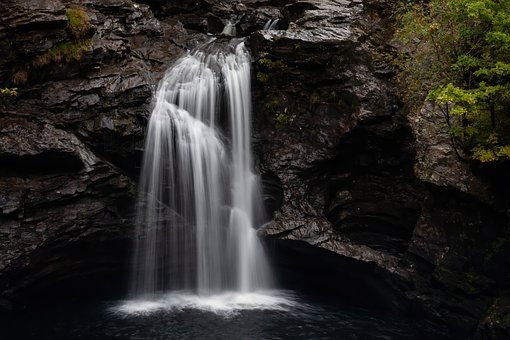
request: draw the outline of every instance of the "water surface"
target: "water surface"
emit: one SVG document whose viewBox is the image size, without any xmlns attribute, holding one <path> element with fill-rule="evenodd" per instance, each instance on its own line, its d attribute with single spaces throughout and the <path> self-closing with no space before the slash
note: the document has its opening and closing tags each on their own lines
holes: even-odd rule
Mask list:
<svg viewBox="0 0 510 340">
<path fill-rule="evenodd" d="M 157 296 L 156 298 L 119 301 L 107 301 L 85 304 L 83 302 L 63 304 L 28 309 L 24 311 L 2 316 L 2 330 L 7 333 L 1 339 L 134 339 L 138 340 L 153 339 L 432 339 L 447 338 L 424 321 L 410 318 L 404 315 L 394 315 L 351 306 L 343 306 L 290 291 L 271 291 L 245 294 L 232 292 L 215 295 L 205 298 L 186 292 L 179 292 Z"/>
</svg>

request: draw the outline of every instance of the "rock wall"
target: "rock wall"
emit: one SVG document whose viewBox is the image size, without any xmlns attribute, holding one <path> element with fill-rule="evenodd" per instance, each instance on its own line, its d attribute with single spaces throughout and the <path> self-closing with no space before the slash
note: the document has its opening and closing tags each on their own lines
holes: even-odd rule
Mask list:
<svg viewBox="0 0 510 340">
<path fill-rule="evenodd" d="M 252 34 L 250 40 L 255 60 L 255 104 L 259 119 L 257 125 L 260 165 L 269 188 L 268 202 L 274 213 L 264 232 L 270 239 L 298 241 L 333 252 L 342 257 L 373 265 L 383 281 L 393 287 L 396 296 L 388 296 L 386 304 L 399 306 L 411 312 L 423 312 L 445 328 L 454 329 L 457 336 L 504 337 L 510 327 L 507 301 L 509 268 L 505 258 L 509 251 L 508 232 L 508 195 L 497 188 L 508 182 L 492 180 L 463 161 L 452 146 L 442 116 L 426 105 L 421 112 L 408 112 L 407 107 L 397 99 L 393 70 L 386 56 L 396 52 L 391 40 L 392 32 L 388 2 L 371 2 L 305 1 L 284 6 L 282 12 L 289 25 L 285 31 L 259 31 Z M 341 278 L 367 284 L 369 279 L 358 277 L 358 271 L 350 269 Z"/>
<path fill-rule="evenodd" d="M 322 281 L 330 279 L 328 293 L 349 295 L 357 285 L 385 306 L 426 315 L 438 325 L 464 336 L 498 337 L 508 333 L 510 323 L 508 303 L 510 257 L 508 195 L 491 181 L 459 160 L 434 109 L 426 106 L 421 113 L 409 113 L 396 95 L 394 71 L 386 57 L 394 52 L 388 1 L 350 0 L 141 1 L 119 0 L 10 0 L 0 3 L 0 87 L 18 87 L 18 96 L 0 96 L 0 301 L 16 304 L 66 287 L 71 295 L 87 281 L 92 292 L 99 278 L 108 278 L 111 287 L 120 287 L 128 270 L 136 184 L 142 152 L 144 129 L 151 107 L 151 96 L 165 69 L 183 52 L 220 33 L 227 22 L 234 22 L 238 33 L 245 36 L 253 55 L 254 137 L 257 165 L 263 176 L 268 223 L 261 230 L 282 273 L 304 273 L 315 265 L 313 259 L 322 263 Z M 77 35 L 70 23 L 69 9 L 87 14 L 86 28 Z M 261 30 L 268 21 L 278 19 L 277 30 Z"/>
<path fill-rule="evenodd" d="M 0 98 L 0 247 L 0 289 L 3 297 L 13 301 L 23 300 L 48 290 L 73 290 L 73 284 L 84 280 L 93 284 L 102 274 L 117 283 L 125 269 L 129 252 L 137 174 L 143 145 L 143 129 L 150 110 L 151 96 L 157 81 L 170 62 L 182 53 L 182 47 L 172 41 L 184 29 L 157 21 L 148 6 L 127 1 L 84 1 L 2 1 L 0 33 L 1 40 L 0 81 L 3 87 L 18 87 L 18 96 Z M 69 28 L 66 13 L 70 8 L 84 12 L 88 21 L 85 36 L 77 38 Z M 86 48 L 78 49 L 78 57 L 71 57 L 64 47 L 87 40 Z M 83 284 L 79 288 L 88 287 L 92 292 L 98 286 Z M 64 54 L 60 59 L 51 56 L 57 52 Z"/>
</svg>

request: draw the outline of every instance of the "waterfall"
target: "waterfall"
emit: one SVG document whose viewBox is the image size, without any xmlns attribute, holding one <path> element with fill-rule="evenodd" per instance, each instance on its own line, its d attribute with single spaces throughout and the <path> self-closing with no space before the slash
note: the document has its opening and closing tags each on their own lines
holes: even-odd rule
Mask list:
<svg viewBox="0 0 510 340">
<path fill-rule="evenodd" d="M 221 33 L 222 35 L 234 37 L 237 35 L 237 32 L 235 24 L 234 24 L 229 21 L 224 27 Z"/>
<path fill-rule="evenodd" d="M 280 20 L 278 19 L 271 19 L 267 21 L 263 28 L 263 30 L 276 30 Z"/>
<path fill-rule="evenodd" d="M 137 236 L 135 243 L 132 295 L 145 295 L 168 290 L 187 289 L 196 291 L 200 294 L 210 294 L 228 290 L 247 292 L 269 287 L 270 277 L 266 258 L 255 229 L 263 211 L 259 177 L 253 171 L 250 135 L 251 117 L 250 56 L 243 42 L 234 39 L 229 45 L 219 47 L 217 43 L 210 43 L 180 59 L 166 72 L 155 95 L 155 105 L 148 125 L 137 207 Z"/>
</svg>

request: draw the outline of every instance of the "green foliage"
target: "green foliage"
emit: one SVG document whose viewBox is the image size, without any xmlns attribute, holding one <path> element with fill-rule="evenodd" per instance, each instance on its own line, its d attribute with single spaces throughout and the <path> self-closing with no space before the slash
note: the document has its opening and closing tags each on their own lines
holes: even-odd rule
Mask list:
<svg viewBox="0 0 510 340">
<path fill-rule="evenodd" d="M 14 97 L 18 95 L 17 88 L 0 88 L 0 95 L 10 97 Z"/>
<path fill-rule="evenodd" d="M 436 104 L 444 115 L 454 141 L 470 155 L 471 159 L 484 163 L 510 159 L 510 0 L 431 0 L 410 4 L 401 12 L 400 19 L 401 24 L 396 35 L 408 50 L 397 57 L 396 62 L 401 69 L 400 82 L 405 91 L 404 95 L 411 105 L 417 106 L 424 99 Z"/>
<path fill-rule="evenodd" d="M 275 117 L 275 123 L 277 128 L 280 129 L 284 127 L 291 122 L 291 118 L 285 113 L 278 113 Z"/>
<path fill-rule="evenodd" d="M 258 60 L 259 65 L 268 70 L 270 70 L 278 72 L 282 72 L 287 70 L 287 64 L 281 60 L 278 60 L 274 61 L 268 58 L 262 58 Z"/>
<path fill-rule="evenodd" d="M 38 56 L 33 60 L 32 64 L 35 68 L 47 65 L 53 62 L 56 63 L 61 63 L 63 62 L 68 63 L 74 61 L 80 61 L 85 51 L 91 50 L 92 42 L 90 38 L 85 40 L 77 40 L 65 42 L 60 43 L 51 48 L 43 54 Z"/>
<path fill-rule="evenodd" d="M 265 111 L 269 113 L 273 116 L 273 120 L 277 129 L 283 128 L 293 121 L 293 116 L 289 115 L 287 111 L 287 108 L 285 103 L 285 99 L 281 97 L 271 97 L 273 98 L 268 98 L 264 105 Z"/>
<path fill-rule="evenodd" d="M 269 80 L 269 75 L 267 73 L 263 72 L 257 72 L 257 73 L 256 77 L 259 82 L 263 83 L 267 83 Z"/>
<path fill-rule="evenodd" d="M 281 104 L 281 100 L 279 99 L 273 98 L 273 99 L 266 101 L 265 105 L 264 106 L 266 110 L 275 113 L 273 112 L 277 112 Z"/>
<path fill-rule="evenodd" d="M 287 70 L 287 65 L 281 60 L 276 60 L 274 61 L 268 58 L 262 58 L 257 61 L 258 67 L 259 65 L 259 70 L 256 75 L 257 80 L 262 83 L 267 83 L 271 80 L 276 78 L 271 76 L 279 75 Z"/>
<path fill-rule="evenodd" d="M 488 262 L 492 260 L 497 255 L 502 253 L 505 249 L 509 245 L 510 241 L 507 237 L 497 237 L 491 244 L 487 252 L 485 257 L 485 261 Z"/>
<path fill-rule="evenodd" d="M 82 60 L 83 54 L 91 49 L 92 45 L 92 41 L 90 37 L 91 30 L 90 19 L 84 9 L 80 7 L 73 7 L 66 10 L 66 14 L 68 21 L 67 29 L 70 36 L 70 41 L 61 42 L 55 45 L 43 53 L 31 58 L 24 63 L 17 66 L 12 74 L 11 79 L 12 83 L 16 85 L 20 85 L 27 82 L 31 73 L 35 70 L 50 64 L 62 65 L 70 62 Z"/>
<path fill-rule="evenodd" d="M 68 21 L 68 29 L 77 39 L 81 39 L 85 37 L 89 31 L 90 27 L 90 19 L 86 12 L 81 8 L 76 7 L 74 8 L 67 9 L 66 14 Z"/>
<path fill-rule="evenodd" d="M 509 313 L 504 316 L 503 315 L 502 322 L 503 326 L 508 328 L 509 326 L 510 328 L 510 313 Z"/>
<path fill-rule="evenodd" d="M 59 62 L 63 60 L 67 62 L 75 61 L 79 61 L 82 57 L 84 52 L 88 51 L 92 45 L 92 41 L 89 39 L 85 40 L 79 40 L 61 43 L 52 48 L 47 52 L 51 59 L 56 62 Z"/>
<path fill-rule="evenodd" d="M 90 30 L 90 18 L 82 7 L 73 7 L 66 10 L 66 14 L 68 21 L 68 29 L 74 38 L 70 41 L 60 43 L 52 47 L 44 54 L 37 57 L 33 62 L 34 66 L 42 66 L 54 62 L 58 63 L 65 62 L 79 61 L 82 57 L 84 52 L 88 51 L 92 45 L 92 40 L 86 38 Z"/>
</svg>

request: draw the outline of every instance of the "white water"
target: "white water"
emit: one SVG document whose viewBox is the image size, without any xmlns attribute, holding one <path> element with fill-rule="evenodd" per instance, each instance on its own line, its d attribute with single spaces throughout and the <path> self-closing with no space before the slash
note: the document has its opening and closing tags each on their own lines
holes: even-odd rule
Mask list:
<svg viewBox="0 0 510 340">
<path fill-rule="evenodd" d="M 201 296 L 185 291 L 176 291 L 170 293 L 158 295 L 151 298 L 142 298 L 124 301 L 117 305 L 109 309 L 112 313 L 126 316 L 133 315 L 146 315 L 159 312 L 177 312 L 192 309 L 210 312 L 227 317 L 235 315 L 240 311 L 249 310 L 268 310 L 289 311 L 294 310 L 299 307 L 305 308 L 290 291 L 264 291 L 249 293 L 227 292 L 205 296 Z"/>
<path fill-rule="evenodd" d="M 278 24 L 280 20 L 278 19 L 271 19 L 267 21 L 263 28 L 263 30 L 274 30 L 276 29 Z"/>
<path fill-rule="evenodd" d="M 237 32 L 235 24 L 234 24 L 229 21 L 224 27 L 221 34 L 227 36 L 235 37 L 237 34 Z"/>
<path fill-rule="evenodd" d="M 133 296 L 153 295 L 159 292 L 178 289 L 191 289 L 204 296 L 226 291 L 251 292 L 270 287 L 270 275 L 264 252 L 254 228 L 262 212 L 259 177 L 252 172 L 252 157 L 250 137 L 251 117 L 250 56 L 243 43 L 232 42 L 229 46 L 220 47 L 211 44 L 181 59 L 167 71 L 155 96 L 155 106 L 150 118 L 146 140 L 143 166 L 140 180 L 137 216 L 138 236 L 136 241 L 132 289 Z"/>
</svg>

